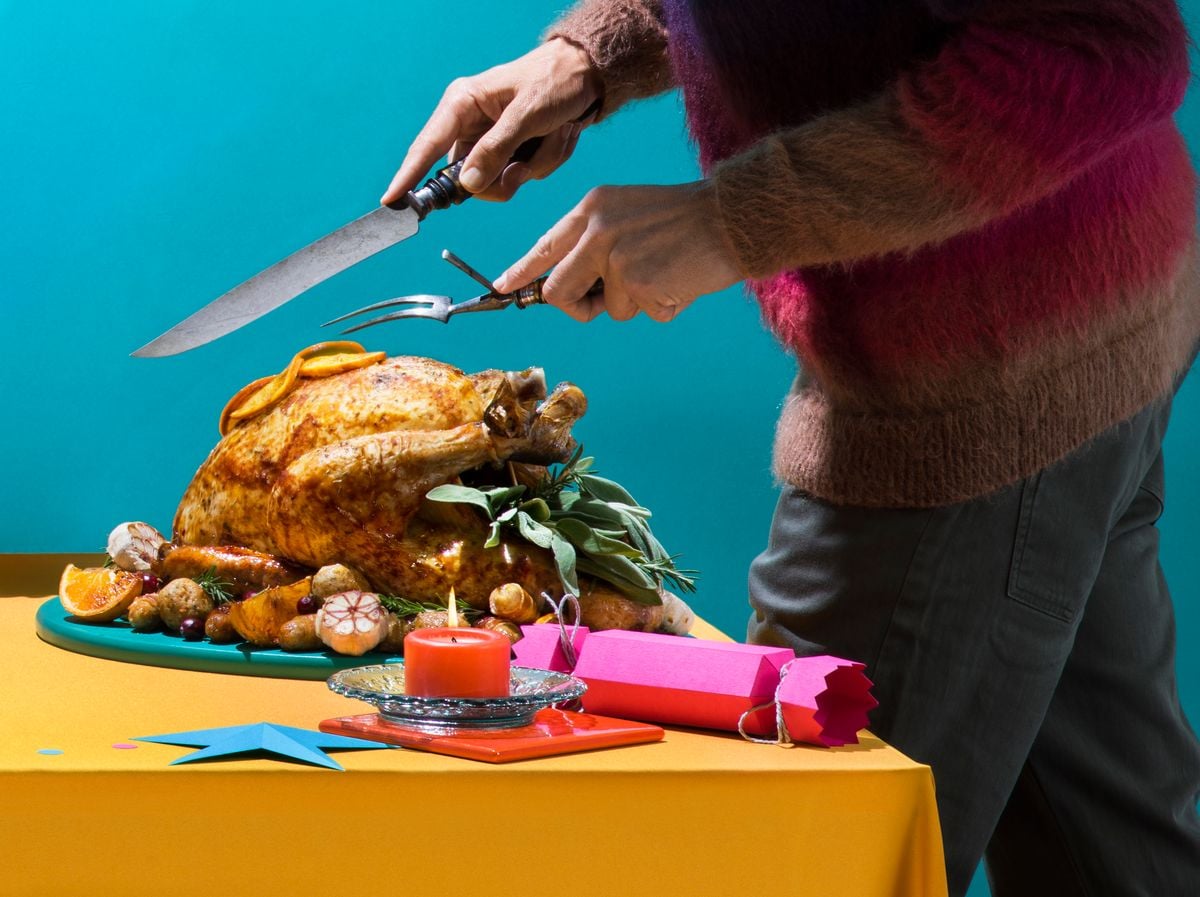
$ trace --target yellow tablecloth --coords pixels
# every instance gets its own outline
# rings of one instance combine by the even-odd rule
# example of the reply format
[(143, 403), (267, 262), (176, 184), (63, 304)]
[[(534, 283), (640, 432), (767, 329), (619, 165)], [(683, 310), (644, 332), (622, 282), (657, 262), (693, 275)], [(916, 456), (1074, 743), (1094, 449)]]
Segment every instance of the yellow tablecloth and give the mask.
[(34, 612), (41, 598), (0, 597), (0, 641), (3, 646), (3, 734), (0, 755), (0, 895), (157, 895), (279, 894), (512, 895), (818, 895), (849, 897), (946, 894), (931, 772), (873, 737), (842, 749), (753, 745), (735, 736), (673, 729), (658, 743), (495, 766), (408, 750), (332, 751), (345, 773), (264, 759), (167, 765), (192, 749), (141, 742), (135, 750), (112, 747), (137, 736), (265, 721), (312, 729), (325, 718), (370, 710), (329, 692), (323, 683), (197, 673), (119, 663), (71, 653), (43, 643), (34, 634)]

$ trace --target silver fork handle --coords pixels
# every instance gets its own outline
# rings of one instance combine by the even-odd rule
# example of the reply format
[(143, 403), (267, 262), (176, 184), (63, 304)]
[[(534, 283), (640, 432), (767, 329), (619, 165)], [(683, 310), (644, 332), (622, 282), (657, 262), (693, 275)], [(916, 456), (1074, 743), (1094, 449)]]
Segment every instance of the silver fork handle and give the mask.
[[(549, 276), (544, 276), (539, 278), (532, 283), (512, 293), (512, 304), (521, 309), (538, 304), (546, 304), (546, 300), (542, 293), (542, 289)], [(604, 289), (603, 279), (598, 279), (588, 290), (585, 296), (589, 297), (601, 295)]]

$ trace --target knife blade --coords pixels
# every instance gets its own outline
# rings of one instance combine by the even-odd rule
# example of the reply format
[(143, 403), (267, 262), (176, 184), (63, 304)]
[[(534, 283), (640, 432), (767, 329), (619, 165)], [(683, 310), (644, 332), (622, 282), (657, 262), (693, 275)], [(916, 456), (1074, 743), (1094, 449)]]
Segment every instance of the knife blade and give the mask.
[(462, 159), (440, 171), (421, 188), (409, 193), (404, 200), (373, 210), (288, 256), (220, 296), (133, 353), (134, 357), (163, 357), (177, 354), (208, 343), (251, 322), (284, 304), (319, 283), (375, 254), (416, 234), (420, 223), (430, 211), (459, 204), (470, 195), (458, 182)]

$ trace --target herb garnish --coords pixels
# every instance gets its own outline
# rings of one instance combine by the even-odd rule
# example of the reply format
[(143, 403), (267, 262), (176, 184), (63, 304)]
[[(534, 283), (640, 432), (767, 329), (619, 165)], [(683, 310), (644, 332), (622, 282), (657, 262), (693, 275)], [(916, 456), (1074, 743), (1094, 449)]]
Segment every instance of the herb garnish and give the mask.
[(196, 582), (209, 597), (215, 605), (223, 605), (233, 600), (233, 583), (221, 580), (214, 565), (195, 578)]
[(470, 504), (480, 508), (492, 522), (485, 547), (497, 547), (502, 530), (513, 531), (526, 540), (552, 552), (564, 590), (578, 595), (578, 572), (608, 582), (637, 603), (652, 605), (661, 603), (658, 588), (667, 582), (683, 592), (693, 592), (695, 571), (681, 570), (652, 533), (646, 521), (652, 516), (623, 487), (592, 472), (594, 458), (582, 456), (581, 445), (564, 465), (550, 471), (531, 491), (522, 485), (483, 489), (451, 484), (436, 487), (425, 496), (432, 501)]

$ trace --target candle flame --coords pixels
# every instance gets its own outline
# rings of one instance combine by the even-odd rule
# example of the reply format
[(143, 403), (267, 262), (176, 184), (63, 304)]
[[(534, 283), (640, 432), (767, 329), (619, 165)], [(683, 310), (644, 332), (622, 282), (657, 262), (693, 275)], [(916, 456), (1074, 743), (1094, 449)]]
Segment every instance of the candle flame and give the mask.
[(460, 627), (459, 615), (457, 611), (455, 593), (453, 587), (451, 587), (448, 600), (448, 604), (447, 627)]

